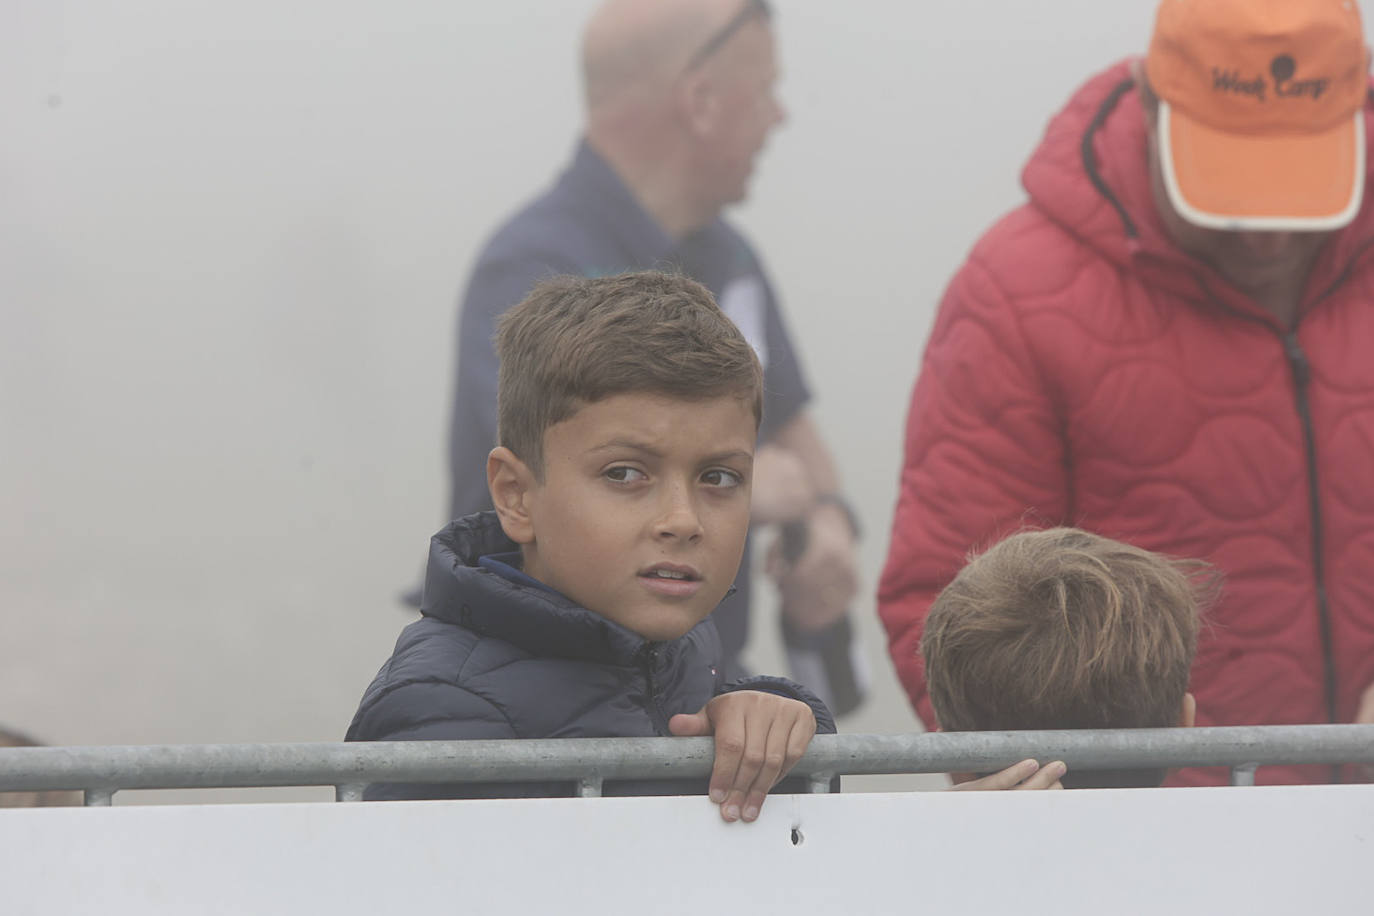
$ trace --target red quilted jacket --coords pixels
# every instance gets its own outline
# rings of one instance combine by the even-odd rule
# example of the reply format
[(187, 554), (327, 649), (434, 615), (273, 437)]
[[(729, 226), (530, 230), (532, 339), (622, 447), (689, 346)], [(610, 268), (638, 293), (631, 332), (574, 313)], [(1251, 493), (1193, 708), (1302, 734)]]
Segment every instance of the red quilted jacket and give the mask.
[[(1025, 524), (1073, 524), (1171, 555), (1206, 558), (1225, 572), (1225, 594), (1205, 630), (1192, 677), (1200, 725), (1350, 722), (1362, 690), (1374, 682), (1374, 208), (1369, 193), (1356, 221), (1324, 246), (1305, 290), (1296, 332), (1282, 327), (1208, 267), (1173, 247), (1155, 213), (1148, 182), (1143, 114), (1124, 62), (1088, 82), (1053, 121), (1022, 177), (1031, 199), (985, 234), (946, 290), (910, 405), (900, 494), (878, 603), (899, 675), (922, 718), (933, 723), (918, 649), (924, 617), (934, 597), (959, 569), (968, 551)], [(1260, 769), (1260, 782), (1328, 781), (1331, 768)], [(1183, 782), (1220, 782), (1223, 771), (1184, 771)]]

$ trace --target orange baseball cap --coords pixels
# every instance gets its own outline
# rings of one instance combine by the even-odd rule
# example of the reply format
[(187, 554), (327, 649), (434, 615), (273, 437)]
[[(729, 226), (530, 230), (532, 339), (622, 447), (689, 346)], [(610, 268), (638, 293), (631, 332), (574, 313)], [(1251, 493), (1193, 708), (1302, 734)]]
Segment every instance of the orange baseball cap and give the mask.
[(1360, 15), (1353, 0), (1162, 0), (1146, 61), (1147, 78), (1160, 100), (1157, 133), (1165, 185), (1174, 208), (1189, 222), (1212, 229), (1317, 231), (1340, 228), (1354, 219), (1363, 198), (1365, 170), (1364, 104), (1368, 90), (1369, 64)]

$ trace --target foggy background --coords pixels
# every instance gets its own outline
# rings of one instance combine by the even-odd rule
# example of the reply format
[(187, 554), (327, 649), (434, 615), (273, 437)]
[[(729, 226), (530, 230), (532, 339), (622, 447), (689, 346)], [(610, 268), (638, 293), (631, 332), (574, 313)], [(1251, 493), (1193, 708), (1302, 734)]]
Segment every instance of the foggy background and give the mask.
[[(417, 581), (430, 535), (446, 522), (445, 452), (458, 296), (475, 252), (496, 223), (551, 182), (572, 153), (581, 120), (576, 44), (595, 0), (393, 0), (389, 3), (148, 0), (0, 0), (0, 722), (57, 745), (338, 740), (401, 627), (413, 618), (396, 596)], [(906, 402), (939, 294), (978, 234), (1022, 199), (1018, 174), (1050, 115), (1085, 78), (1146, 44), (1156, 2), (976, 0), (938, 5), (890, 0), (778, 0), (775, 19), (789, 120), (759, 161), (750, 201), (734, 212), (769, 266), (817, 398), (812, 406), (866, 527), (860, 619), (875, 685), (870, 703), (840, 724), (848, 732), (901, 732), (917, 726), (891, 671), (872, 596), (891, 524)], [(771, 596), (757, 616), (748, 657), (759, 670), (782, 670)]]

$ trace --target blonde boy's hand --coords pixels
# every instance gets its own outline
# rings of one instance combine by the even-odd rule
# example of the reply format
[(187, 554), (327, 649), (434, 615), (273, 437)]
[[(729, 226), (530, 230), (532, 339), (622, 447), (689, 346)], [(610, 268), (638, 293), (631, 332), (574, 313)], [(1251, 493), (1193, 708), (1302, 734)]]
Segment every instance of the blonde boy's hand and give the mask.
[[(1362, 693), (1354, 719), (1354, 724), (1374, 724), (1374, 684), (1370, 684)], [(1374, 782), (1374, 765), (1364, 764), (1359, 768), (1364, 779)]]
[(995, 774), (976, 779), (968, 776), (966, 780), (957, 778), (953, 789), (961, 791), (1062, 789), (1061, 777), (1068, 771), (1064, 762), (1056, 761), (1041, 768), (1035, 759), (1026, 759)]
[(1374, 724), (1374, 684), (1370, 684), (1362, 693), (1354, 719), (1354, 724)]
[(720, 805), (721, 815), (726, 822), (741, 820), (752, 822), (757, 818), (766, 794), (801, 758), (816, 730), (816, 717), (807, 703), (761, 691), (741, 690), (716, 696), (697, 713), (674, 715), (669, 722), (669, 731), (676, 736), (715, 735), (715, 761), (709, 787), (710, 800)]

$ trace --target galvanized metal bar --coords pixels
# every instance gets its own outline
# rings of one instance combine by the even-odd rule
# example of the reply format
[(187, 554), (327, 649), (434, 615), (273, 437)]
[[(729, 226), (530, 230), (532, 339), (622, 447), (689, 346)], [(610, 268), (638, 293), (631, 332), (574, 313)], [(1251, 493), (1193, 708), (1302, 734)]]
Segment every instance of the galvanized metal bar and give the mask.
[(1243, 764), (1232, 767), (1230, 773), (1230, 784), (1233, 786), (1254, 786), (1256, 783), (1256, 775), (1258, 767), (1256, 764)]
[[(578, 781), (592, 773), (604, 780), (641, 779), (701, 779), (710, 774), (714, 750), (711, 738), (637, 738), (303, 744), (16, 748), (0, 750), (0, 791), (152, 789), (336, 785), (387, 782)], [(1374, 725), (1318, 725), (1211, 728), (817, 736), (792, 775), (919, 773), (997, 770), (1030, 756), (1042, 761), (1064, 760), (1072, 770), (1135, 767), (1358, 763), (1374, 764)]]
[(909, 773), (999, 770), (1029, 756), (1041, 761), (1062, 760), (1073, 770), (1115, 769), (1136, 767), (1219, 766), (1363, 762), (1374, 756), (1374, 725), (1318, 725), (1310, 726), (1271, 726), (1019, 732), (933, 733), (910, 736), (867, 735), (816, 738), (796, 773), (831, 771), (846, 774)]
[(107, 807), (112, 806), (113, 796), (115, 790), (109, 789), (86, 789), (84, 792), (83, 804), (87, 807)]

